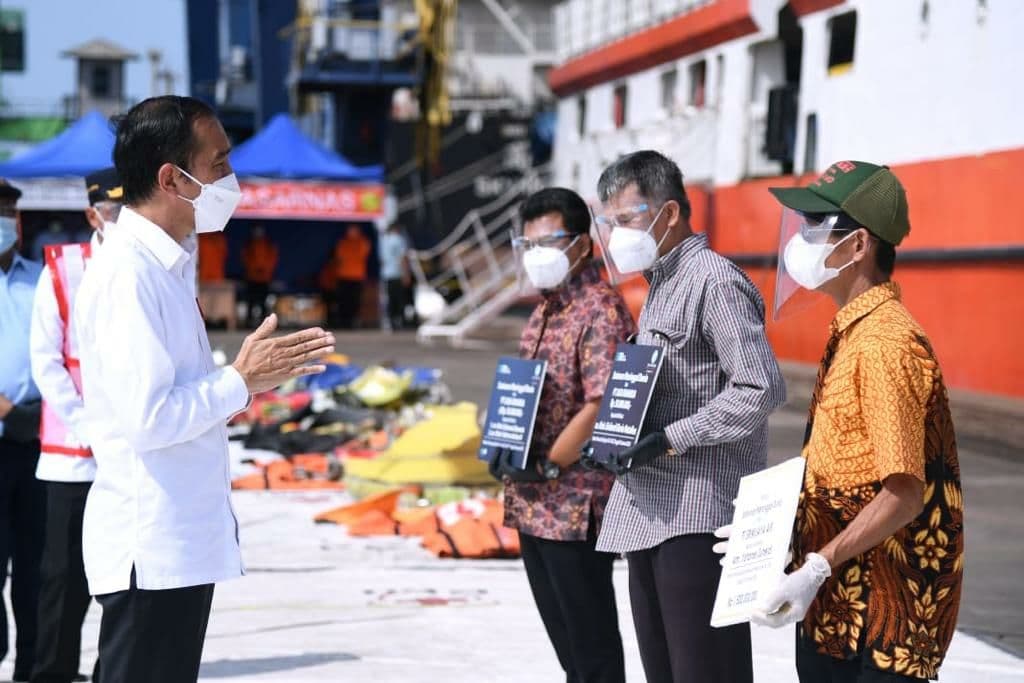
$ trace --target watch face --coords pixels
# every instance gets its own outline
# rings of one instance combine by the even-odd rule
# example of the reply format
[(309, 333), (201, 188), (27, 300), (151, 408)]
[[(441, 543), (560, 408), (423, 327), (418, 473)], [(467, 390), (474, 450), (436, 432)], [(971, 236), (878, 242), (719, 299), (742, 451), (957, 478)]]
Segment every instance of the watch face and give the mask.
[(554, 479), (558, 477), (560, 473), (560, 469), (557, 464), (551, 462), (547, 462), (544, 467), (544, 475), (549, 479)]

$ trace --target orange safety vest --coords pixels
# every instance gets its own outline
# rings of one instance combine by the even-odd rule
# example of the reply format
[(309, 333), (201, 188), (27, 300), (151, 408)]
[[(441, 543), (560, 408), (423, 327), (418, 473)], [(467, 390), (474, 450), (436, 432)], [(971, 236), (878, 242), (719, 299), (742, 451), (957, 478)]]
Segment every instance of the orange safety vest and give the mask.
[(225, 265), (228, 253), (227, 241), (223, 233), (218, 232), (199, 235), (199, 278), (201, 282), (221, 282), (225, 280)]
[[(91, 257), (91, 243), (78, 244), (52, 245), (44, 247), (45, 261), (52, 279), (53, 289), (63, 327), (63, 352), (64, 363), (76, 389), (81, 394), (82, 381), (76, 343), (71, 332), (72, 306), (88, 261)], [(51, 407), (44, 401), (42, 405), (40, 436), (42, 453), (75, 457), (92, 457), (92, 451), (79, 442), (60, 420)]]
[(338, 242), (335, 248), (335, 271), (337, 280), (363, 282), (367, 277), (367, 258), (371, 250), (371, 246), (368, 240), (362, 236), (353, 239), (346, 236)]
[(277, 248), (265, 238), (251, 241), (243, 249), (243, 262), (247, 280), (251, 282), (268, 283), (273, 279), (273, 274), (277, 264), (278, 256)]

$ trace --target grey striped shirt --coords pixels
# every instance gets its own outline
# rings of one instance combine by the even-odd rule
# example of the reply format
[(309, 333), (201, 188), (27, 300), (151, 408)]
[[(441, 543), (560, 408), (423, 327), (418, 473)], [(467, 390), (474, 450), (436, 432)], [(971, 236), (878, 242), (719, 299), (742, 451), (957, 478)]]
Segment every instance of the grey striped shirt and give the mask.
[(640, 316), (637, 343), (663, 346), (667, 352), (642, 433), (664, 430), (677, 455), (666, 455), (617, 479), (606, 509), (597, 549), (612, 552), (629, 552), (652, 548), (677, 535), (709, 532), (732, 520), (732, 503), (742, 476), (765, 468), (767, 451), (767, 418), (785, 399), (785, 388), (778, 364), (765, 336), (763, 299), (753, 283), (736, 265), (710, 250), (706, 235), (692, 235), (663, 257), (649, 270), (650, 292)]

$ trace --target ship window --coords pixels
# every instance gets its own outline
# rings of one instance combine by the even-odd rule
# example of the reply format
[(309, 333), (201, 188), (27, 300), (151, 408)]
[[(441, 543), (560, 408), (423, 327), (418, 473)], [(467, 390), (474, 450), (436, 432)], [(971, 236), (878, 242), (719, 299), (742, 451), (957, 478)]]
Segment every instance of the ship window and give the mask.
[(677, 70), (673, 68), (661, 74), (661, 101), (662, 109), (667, 113), (671, 114), (675, 110), (678, 76)]
[(613, 121), (615, 129), (620, 129), (625, 127), (627, 123), (627, 98), (628, 92), (626, 84), (622, 84), (615, 88), (613, 98)]
[(586, 125), (587, 103), (586, 95), (579, 95), (577, 102), (577, 131), (580, 138), (584, 136), (586, 132)]
[(715, 95), (715, 105), (720, 106), (723, 96), (725, 73), (725, 60), (723, 55), (719, 54), (716, 58), (716, 76), (715, 83), (716, 83), (714, 95)]
[(853, 11), (834, 17), (830, 22), (830, 43), (828, 63), (828, 72), (831, 77), (845, 73), (851, 69), (854, 61), (855, 41), (857, 22), (857, 13)]
[(689, 104), (697, 108), (705, 107), (706, 82), (707, 62), (702, 59), (690, 65), (689, 70)]
[(812, 173), (817, 167), (817, 150), (818, 134), (817, 117), (816, 113), (809, 113), (806, 118), (806, 127), (803, 171), (806, 173)]

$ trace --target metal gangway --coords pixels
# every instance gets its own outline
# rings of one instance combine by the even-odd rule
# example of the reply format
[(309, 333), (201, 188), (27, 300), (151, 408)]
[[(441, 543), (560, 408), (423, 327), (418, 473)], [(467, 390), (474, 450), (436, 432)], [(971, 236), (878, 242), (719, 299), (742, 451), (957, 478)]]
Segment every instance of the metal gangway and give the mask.
[[(511, 244), (512, 234), (520, 232), (519, 205), (522, 198), (543, 186), (549, 170), (546, 165), (531, 169), (499, 196), (487, 204), (470, 210), (450, 234), (430, 249), (411, 251), (409, 255), (410, 268), (416, 282), (416, 309), (422, 320), (417, 332), (419, 343), (446, 341), (455, 347), (466, 346), (472, 334), (497, 318), (524, 295), (517, 285), (515, 260)], [(451, 280), (458, 283), (460, 292), (458, 298), (446, 302), (438, 290)], [(423, 265), (441, 263), (437, 273), (429, 276)]]

